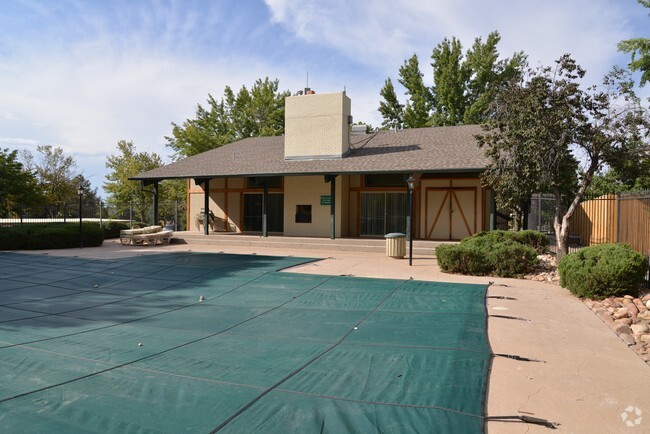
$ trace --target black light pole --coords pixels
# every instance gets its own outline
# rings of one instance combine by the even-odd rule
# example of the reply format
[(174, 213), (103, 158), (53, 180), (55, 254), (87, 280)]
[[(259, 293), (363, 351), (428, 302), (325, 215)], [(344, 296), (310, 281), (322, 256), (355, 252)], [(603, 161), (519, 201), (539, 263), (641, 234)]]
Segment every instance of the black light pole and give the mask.
[(409, 266), (412, 266), (413, 239), (412, 232), (412, 206), (413, 202), (412, 198), (415, 181), (411, 174), (407, 180), (408, 190), (408, 209), (407, 228), (407, 232), (409, 240)]
[(83, 248), (83, 236), (82, 215), (82, 198), (84, 191), (84, 189), (81, 183), (78, 187), (77, 192), (79, 196), (79, 224), (80, 244), (80, 248)]

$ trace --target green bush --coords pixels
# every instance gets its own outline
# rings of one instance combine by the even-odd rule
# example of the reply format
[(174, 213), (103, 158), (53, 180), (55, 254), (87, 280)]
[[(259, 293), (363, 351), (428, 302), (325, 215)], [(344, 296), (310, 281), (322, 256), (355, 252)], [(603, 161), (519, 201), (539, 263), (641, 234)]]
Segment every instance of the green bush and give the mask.
[(627, 294), (636, 295), (643, 280), (648, 266), (644, 256), (630, 248), (628, 244), (603, 244), (585, 248), (567, 255), (561, 259), (558, 265), (561, 286), (565, 287), (578, 297), (586, 297), (594, 299), (600, 299), (612, 296), (619, 296)]
[(543, 254), (548, 250), (549, 240), (547, 235), (541, 232), (533, 230), (524, 230), (519, 232), (514, 232), (514, 234), (517, 234), (515, 240), (521, 243), (529, 246), (536, 250), (537, 254)]
[(471, 275), (495, 275), (503, 277), (513, 277), (521, 275), (533, 269), (537, 262), (537, 251), (531, 247), (516, 241), (508, 231), (493, 231), (480, 233), (462, 240), (458, 245), (441, 245), (436, 250), (437, 261), (442, 271)]
[(529, 246), (536, 250), (540, 254), (545, 253), (547, 250), (549, 242), (547, 235), (541, 232), (532, 230), (525, 230), (517, 232), (501, 230), (496, 230), (492, 231), (485, 231), (477, 233), (460, 242), (468, 242), (472, 240), (480, 239), (484, 243), (494, 244), (500, 242), (509, 240)]
[[(10, 227), (4, 227), (0, 228), (0, 250), (32, 250), (51, 249), (74, 248), (80, 246), (79, 229), (79, 224), (68, 223), (70, 224), (27, 224)], [(83, 223), (83, 245), (86, 247), (94, 247), (102, 245), (104, 238), (104, 230), (95, 224)]]

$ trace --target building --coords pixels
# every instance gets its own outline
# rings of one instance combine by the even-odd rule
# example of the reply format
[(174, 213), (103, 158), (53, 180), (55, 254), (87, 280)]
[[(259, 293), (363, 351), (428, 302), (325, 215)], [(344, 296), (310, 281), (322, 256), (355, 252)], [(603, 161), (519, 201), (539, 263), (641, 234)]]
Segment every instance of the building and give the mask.
[(478, 125), (367, 132), (365, 126), (352, 126), (351, 99), (343, 93), (294, 95), (286, 99), (284, 136), (247, 138), (133, 177), (157, 189), (157, 183), (165, 179), (188, 179), (188, 224), (191, 230), (200, 230), (191, 222), (206, 208), (216, 217), (214, 229), (220, 231), (316, 237), (382, 237), (389, 232), (406, 232), (409, 193), (407, 178), (414, 178), (412, 217), (414, 239), (457, 240), (489, 228), (493, 209), (491, 192), (481, 186), (479, 177), (489, 161), (478, 147), (474, 136), (482, 131)]

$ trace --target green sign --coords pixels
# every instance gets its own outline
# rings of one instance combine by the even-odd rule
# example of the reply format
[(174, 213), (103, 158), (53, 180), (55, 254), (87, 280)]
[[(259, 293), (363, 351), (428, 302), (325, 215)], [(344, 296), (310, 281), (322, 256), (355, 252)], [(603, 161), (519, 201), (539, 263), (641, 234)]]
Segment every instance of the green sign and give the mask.
[(331, 195), (321, 195), (320, 198), (320, 204), (323, 205), (331, 205)]

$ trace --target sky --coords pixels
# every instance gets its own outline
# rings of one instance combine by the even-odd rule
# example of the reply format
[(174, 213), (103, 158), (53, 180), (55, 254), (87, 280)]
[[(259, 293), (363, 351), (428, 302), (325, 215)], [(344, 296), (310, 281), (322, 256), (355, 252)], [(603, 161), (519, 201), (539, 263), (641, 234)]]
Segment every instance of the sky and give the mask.
[[(616, 51), (617, 42), (634, 37), (650, 37), (649, 11), (634, 0), (424, 0), (1, 0), (0, 5), (0, 148), (36, 150), (37, 145), (53, 145), (74, 157), (83, 174), (104, 198), (102, 187), (108, 170), (105, 166), (107, 155), (117, 155), (117, 141), (133, 141), (137, 151), (155, 152), (169, 163), (172, 150), (166, 145), (172, 122), (179, 124), (195, 115), (197, 104), (204, 104), (209, 93), (219, 100), (228, 85), (236, 91), (245, 84), (249, 89), (257, 78), (279, 79), (280, 89), (294, 92), (308, 86), (320, 94), (345, 90), (352, 101), (353, 120), (380, 126), (379, 91), (389, 76), (396, 85), (399, 66), (414, 53), (418, 55), (425, 83), (432, 84), (431, 52), (443, 38), (457, 37), (467, 50), (477, 36), (484, 39), (492, 30), (500, 31), (501, 39), (498, 49), (502, 57), (510, 57), (514, 52), (525, 51), (531, 65), (549, 65), (566, 52), (587, 70), (586, 84), (597, 84), (613, 65), (626, 66), (629, 56)], [(650, 83), (638, 93), (650, 97)], [(397, 86), (398, 93), (404, 103), (403, 90)]]

